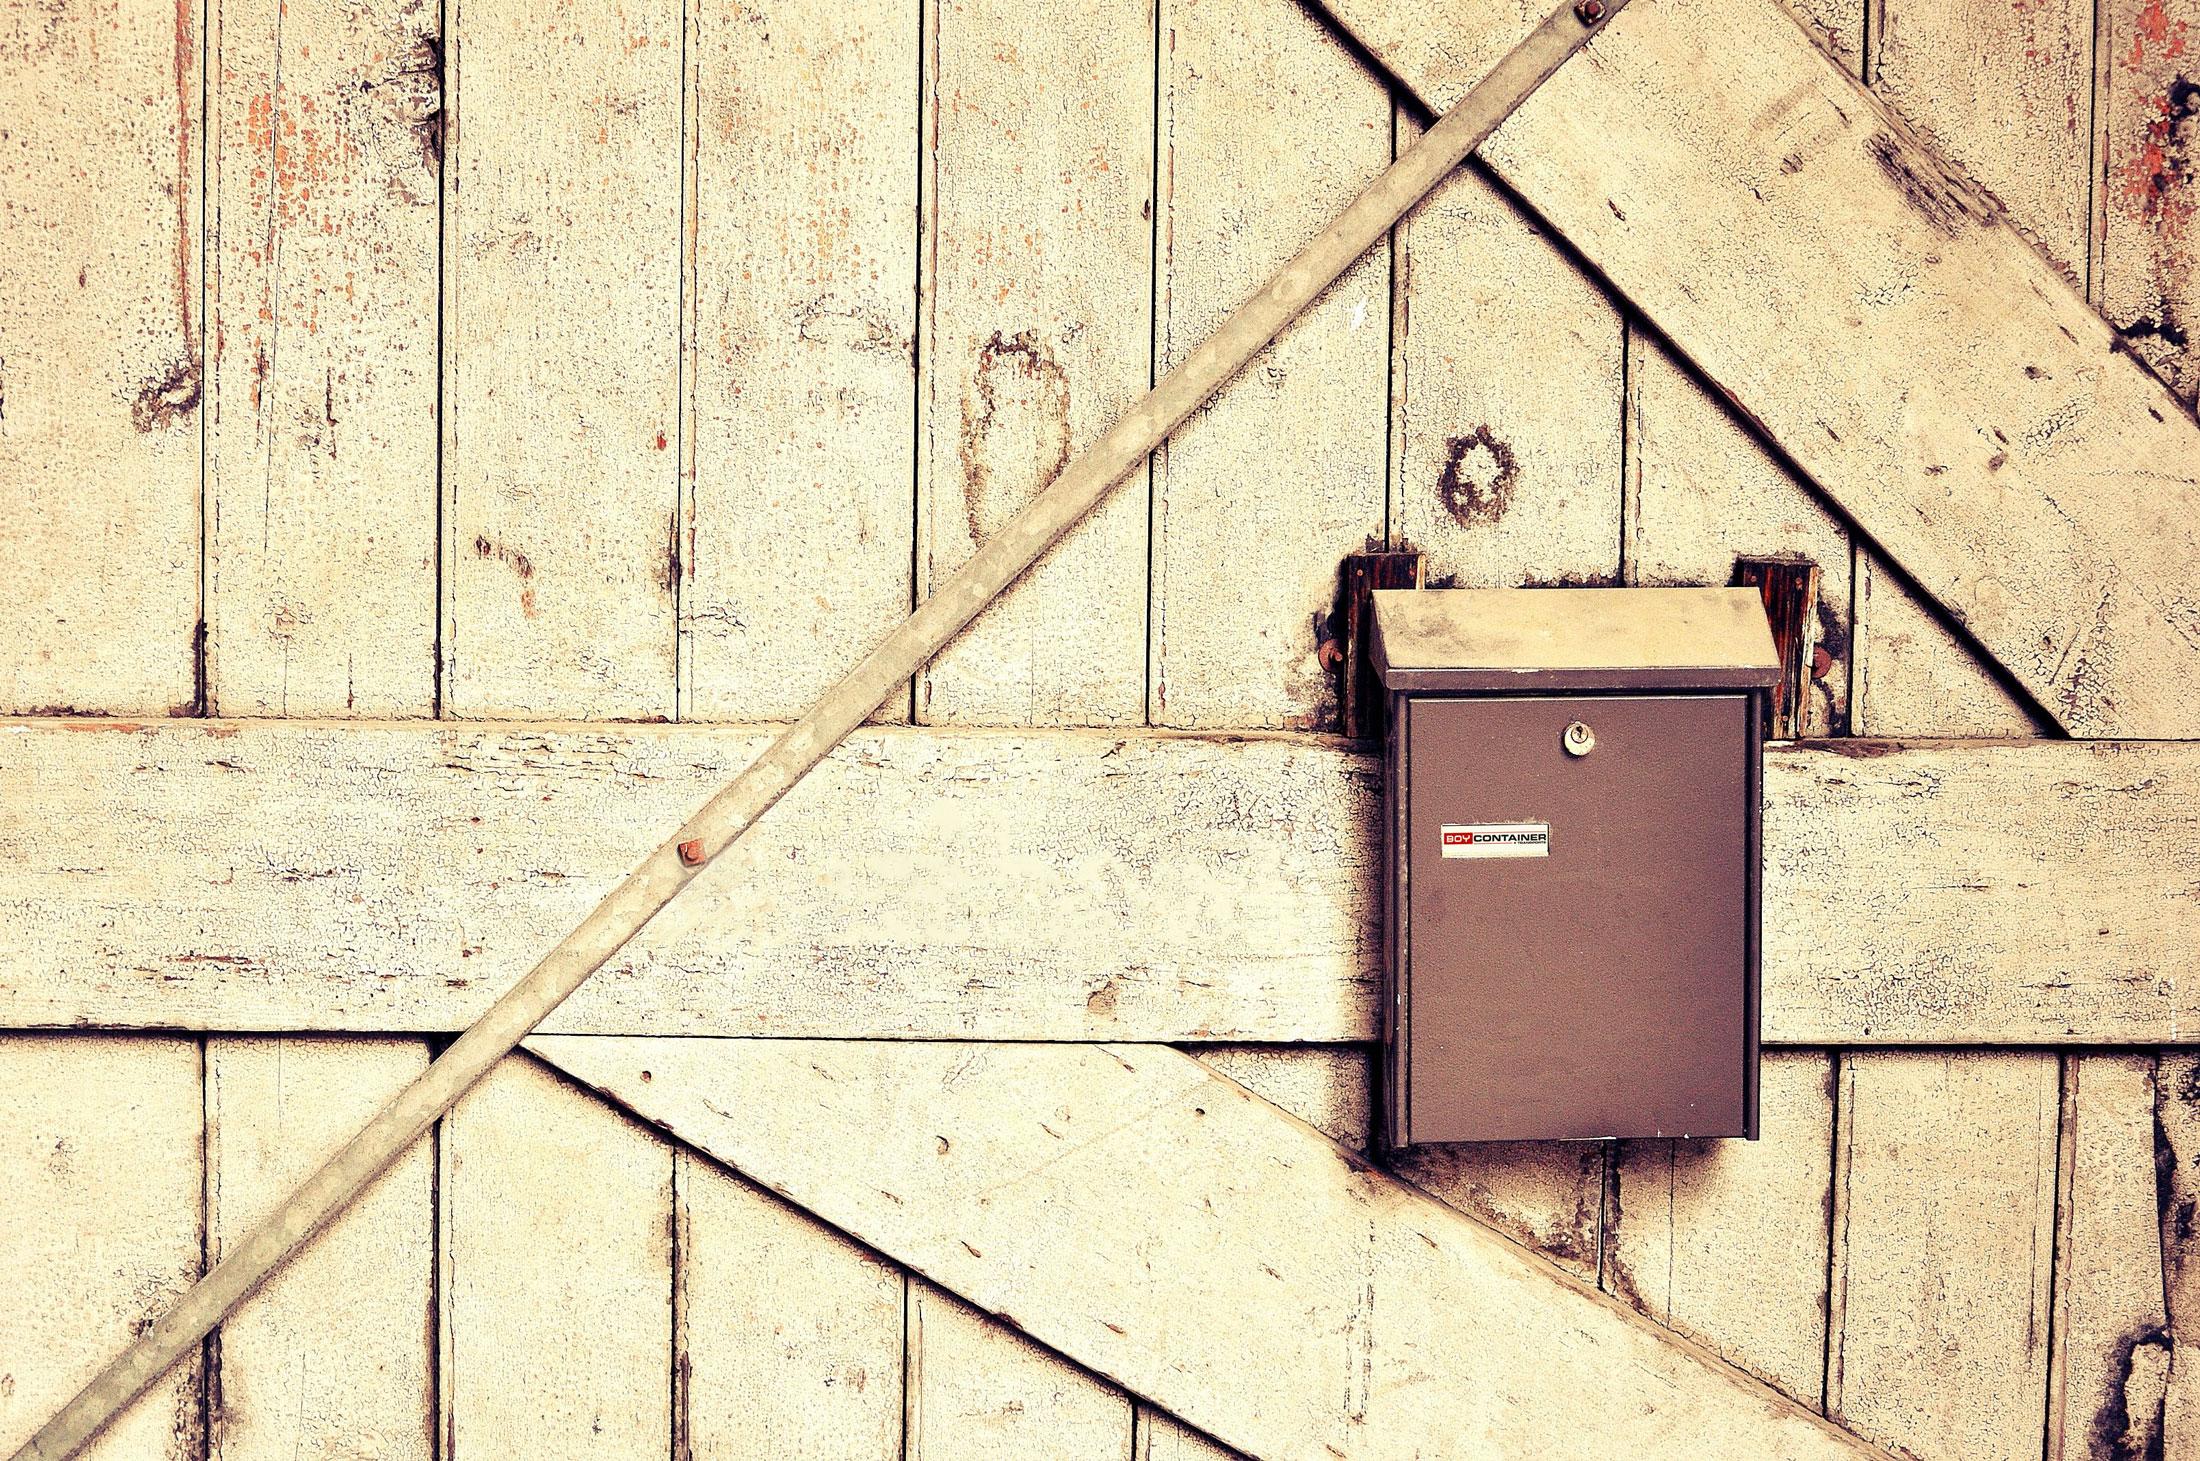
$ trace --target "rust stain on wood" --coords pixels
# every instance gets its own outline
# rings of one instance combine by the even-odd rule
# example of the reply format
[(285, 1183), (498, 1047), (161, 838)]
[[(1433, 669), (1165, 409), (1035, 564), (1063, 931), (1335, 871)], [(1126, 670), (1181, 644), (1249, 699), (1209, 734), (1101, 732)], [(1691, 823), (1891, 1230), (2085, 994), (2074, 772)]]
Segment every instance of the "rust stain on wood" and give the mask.
[[(1030, 329), (1006, 338), (997, 330), (979, 347), (971, 394), (964, 397), (960, 439), (960, 450), (968, 531), (973, 545), (984, 542), (1028, 496), (1028, 491), (1046, 486), (1067, 466), (1070, 452), (1069, 423), (1070, 393), (1066, 372)], [(996, 501), (992, 468), (986, 453), (1004, 407), (1003, 376), (1011, 386), (1020, 384), (1044, 423), (1033, 435), (1031, 444), (1038, 469), (1028, 489), (1016, 491), (1011, 500)]]

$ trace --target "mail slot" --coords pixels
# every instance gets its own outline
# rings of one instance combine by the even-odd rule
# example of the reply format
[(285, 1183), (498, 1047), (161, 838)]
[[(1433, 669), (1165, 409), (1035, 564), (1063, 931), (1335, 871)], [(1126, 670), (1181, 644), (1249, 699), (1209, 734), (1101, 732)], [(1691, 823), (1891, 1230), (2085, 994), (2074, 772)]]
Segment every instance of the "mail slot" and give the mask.
[(1759, 802), (1766, 697), (1780, 667), (1761, 600), (1750, 588), (1377, 591), (1372, 655), (1387, 696), (1384, 1132), (1388, 1146), (1513, 1139), (1757, 1136)]

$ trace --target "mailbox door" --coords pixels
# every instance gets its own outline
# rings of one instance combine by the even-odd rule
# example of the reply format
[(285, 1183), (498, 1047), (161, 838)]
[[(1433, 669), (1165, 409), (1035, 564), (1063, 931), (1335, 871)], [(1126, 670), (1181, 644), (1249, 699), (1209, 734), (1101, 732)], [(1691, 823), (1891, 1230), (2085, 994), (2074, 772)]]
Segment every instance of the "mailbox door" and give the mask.
[[(1753, 1134), (1756, 719), (1749, 695), (1702, 695), (1414, 698), (1406, 727), (1406, 984), (1403, 1014), (1410, 1141), (1424, 1141)], [(1580, 723), (1594, 739), (1584, 755), (1568, 750), (1568, 728)]]

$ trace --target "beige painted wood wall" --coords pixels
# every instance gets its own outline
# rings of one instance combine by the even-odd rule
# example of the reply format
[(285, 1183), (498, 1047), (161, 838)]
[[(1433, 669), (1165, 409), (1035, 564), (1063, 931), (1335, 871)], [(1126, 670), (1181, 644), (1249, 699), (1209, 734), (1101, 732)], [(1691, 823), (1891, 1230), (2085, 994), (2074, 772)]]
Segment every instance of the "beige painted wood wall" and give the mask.
[[(3, 0), (0, 64), (0, 714), (23, 716), (760, 722), (790, 717), (1386, 160), (1418, 124), (1352, 52), (1289, 0), (572, 0), (551, 9), (471, 0)], [(1800, 552), (1826, 573), (1809, 735), (2035, 737), (2042, 725), (1537, 226), (1471, 170), (1424, 206), (883, 716), (923, 725), (1322, 733), (1334, 714), (1320, 659), (1336, 560), (1371, 536), (1409, 537), (1457, 584), (1723, 582), (1737, 553)], [(514, 1061), (102, 1445), (101, 1456), (1197, 1456), (1201, 1438), (530, 1063)], [(2090, 1048), (1781, 1049), (1767, 1058), (1764, 1142), (1531, 1145), (1418, 1156), (1403, 1174), (1876, 1441), (1928, 1458), (2200, 1455), (2200, 1319), (2189, 1218), (2200, 1165), (2200, 1079), (2185, 1051)], [(0, 1034), (0, 1443), (13, 1443), (431, 1052), (353, 987), (351, 1035), (101, 1032)], [(2197, 390), (2200, 8), (2193, 0), (1813, 0), (1831, 47), (1991, 189), (2188, 399)], [(1366, 1138), (1366, 1050), (1287, 1023), (1206, 1058), (1351, 1144)], [(402, 931), (412, 910), (395, 896), (355, 916)], [(129, 953), (93, 931), (78, 968)]]

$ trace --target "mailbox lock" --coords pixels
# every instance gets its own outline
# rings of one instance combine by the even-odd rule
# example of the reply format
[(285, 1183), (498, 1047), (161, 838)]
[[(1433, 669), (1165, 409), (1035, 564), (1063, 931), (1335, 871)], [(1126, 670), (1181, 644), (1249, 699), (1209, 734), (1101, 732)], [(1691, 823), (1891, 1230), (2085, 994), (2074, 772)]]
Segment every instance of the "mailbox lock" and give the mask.
[(1595, 745), (1595, 734), (1585, 722), (1577, 720), (1569, 724), (1563, 733), (1562, 744), (1565, 751), (1575, 757), (1583, 757), (1591, 752)]

